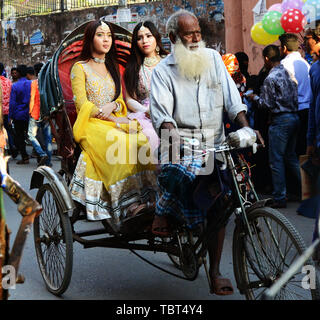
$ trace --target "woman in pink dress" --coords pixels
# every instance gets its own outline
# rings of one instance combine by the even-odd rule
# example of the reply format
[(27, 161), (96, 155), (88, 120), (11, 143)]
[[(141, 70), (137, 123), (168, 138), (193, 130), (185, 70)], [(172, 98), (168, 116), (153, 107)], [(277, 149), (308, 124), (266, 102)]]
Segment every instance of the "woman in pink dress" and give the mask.
[(126, 96), (125, 98), (128, 109), (131, 113), (127, 117), (132, 120), (135, 119), (140, 123), (143, 132), (148, 138), (152, 153), (156, 159), (156, 151), (159, 145), (159, 139), (152, 125), (149, 112), (149, 100), (151, 79), (152, 71), (156, 66), (168, 53), (163, 47), (161, 41), (161, 37), (155, 25), (150, 21), (140, 22), (135, 28), (133, 32), (131, 52), (124, 75), (124, 80), (126, 88)]

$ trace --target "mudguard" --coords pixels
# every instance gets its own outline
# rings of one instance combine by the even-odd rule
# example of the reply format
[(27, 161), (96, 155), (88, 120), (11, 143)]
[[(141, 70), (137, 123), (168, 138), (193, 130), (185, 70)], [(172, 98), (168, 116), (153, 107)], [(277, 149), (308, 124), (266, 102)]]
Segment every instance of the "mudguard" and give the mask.
[(271, 204), (274, 201), (270, 198), (268, 198), (266, 199), (260, 200), (251, 205), (249, 208), (247, 208), (246, 212), (247, 214), (256, 209), (259, 208), (265, 207)]
[(75, 205), (71, 197), (70, 192), (66, 183), (62, 176), (54, 171), (54, 170), (47, 166), (41, 166), (34, 170), (32, 177), (30, 185), (30, 189), (39, 189), (43, 184), (44, 178), (46, 178), (52, 188), (58, 202), (64, 213), (67, 213), (75, 209)]

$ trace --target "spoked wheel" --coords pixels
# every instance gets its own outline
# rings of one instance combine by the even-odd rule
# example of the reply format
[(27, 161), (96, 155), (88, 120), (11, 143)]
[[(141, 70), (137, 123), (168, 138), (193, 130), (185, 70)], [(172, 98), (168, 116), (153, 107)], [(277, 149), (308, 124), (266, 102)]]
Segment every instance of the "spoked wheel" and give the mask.
[[(306, 248), (304, 242), (298, 232), (293, 226), (282, 214), (275, 210), (270, 208), (258, 208), (248, 214), (248, 221), (252, 232), (253, 242), (250, 238), (248, 233), (236, 227), (233, 238), (233, 261), (235, 277), (240, 292), (244, 294), (248, 300), (253, 300), (260, 299), (265, 290), (268, 288), (296, 261)], [(279, 300), (305, 300), (320, 299), (318, 278), (315, 276), (315, 288), (305, 289), (303, 284), (306, 274), (300, 269), (279, 292), (274, 299)], [(313, 266), (313, 261), (307, 261), (305, 265)]]
[(193, 247), (194, 241), (193, 236), (191, 232), (184, 231), (184, 232), (179, 234), (181, 249), (178, 241), (177, 236), (170, 238), (163, 238), (162, 241), (173, 244), (179, 248), (180, 253), (179, 257), (168, 253), (168, 257), (176, 268), (182, 271), (187, 278), (192, 280), (196, 278), (198, 274), (200, 264), (197, 260)]
[(42, 205), (43, 209), (42, 213), (34, 220), (34, 239), (37, 258), (41, 273), (48, 290), (55, 295), (60, 295), (66, 291), (71, 279), (73, 259), (73, 248), (72, 231), (69, 216), (62, 212), (53, 190), (49, 184), (44, 184), (39, 190), (37, 194), (36, 200)]

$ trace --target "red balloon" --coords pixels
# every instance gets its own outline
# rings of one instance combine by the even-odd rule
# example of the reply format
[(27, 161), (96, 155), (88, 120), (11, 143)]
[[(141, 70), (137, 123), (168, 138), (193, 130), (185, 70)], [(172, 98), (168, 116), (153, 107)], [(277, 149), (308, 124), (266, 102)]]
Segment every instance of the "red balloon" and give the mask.
[(305, 17), (301, 11), (297, 9), (290, 9), (286, 11), (285, 11), (282, 16), (280, 21), (283, 29), (286, 31), (284, 32), (293, 33), (299, 33), (303, 31), (305, 24), (306, 26), (307, 21)]

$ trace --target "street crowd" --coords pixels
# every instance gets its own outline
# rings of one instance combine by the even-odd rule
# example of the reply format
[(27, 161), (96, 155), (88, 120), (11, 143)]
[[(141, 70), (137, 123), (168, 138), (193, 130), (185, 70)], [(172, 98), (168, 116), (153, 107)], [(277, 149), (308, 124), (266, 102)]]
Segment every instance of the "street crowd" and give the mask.
[[(168, 131), (172, 138), (171, 155), (179, 153), (182, 145), (192, 144), (204, 149), (224, 143), (227, 137), (230, 144), (236, 147), (250, 147), (256, 142), (264, 146), (257, 154), (246, 153), (247, 161), (257, 166), (252, 170), (254, 183), (259, 191), (273, 195), (273, 208), (285, 208), (288, 200), (301, 199), (301, 178), (298, 156), (306, 154), (315, 160), (320, 158), (320, 38), (319, 29), (306, 29), (303, 44), (296, 34), (286, 33), (279, 37), (280, 45), (269, 45), (263, 49), (263, 65), (258, 75), (248, 74), (250, 60), (244, 52), (221, 54), (207, 47), (202, 39), (198, 18), (188, 11), (180, 10), (172, 15), (168, 20), (166, 28), (172, 44), (172, 52), (168, 53), (163, 47), (160, 34), (154, 24), (148, 21), (138, 23), (133, 32), (130, 56), (124, 73), (120, 73), (116, 61), (115, 35), (110, 24), (99, 20), (88, 24), (85, 31), (82, 51), (78, 61), (72, 67), (70, 76), (77, 117), (73, 127), (74, 138), (82, 150), (69, 187), (73, 200), (85, 206), (88, 220), (106, 220), (116, 230), (119, 222), (134, 216), (151, 207), (156, 209), (151, 232), (160, 237), (166, 237), (170, 232), (169, 216), (173, 216), (192, 229), (203, 222), (206, 216), (210, 221), (210, 208), (201, 211), (193, 201), (194, 186), (199, 179), (198, 174), (205, 160), (181, 156), (179, 163), (161, 161), (167, 154), (157, 153), (162, 143), (162, 132)], [(43, 65), (37, 63), (33, 68), (22, 65), (11, 69), (11, 81), (2, 74), (1, 79), (4, 122), (8, 137), (9, 152), (14, 159), (20, 154), (21, 158), (16, 164), (23, 165), (29, 164), (29, 156), (26, 150), (26, 140), (31, 142), (40, 165), (51, 165), (52, 149), (52, 138), (48, 119), (41, 117), (40, 100), (37, 77)], [(130, 136), (135, 135), (139, 151), (149, 142), (151, 156), (156, 154), (160, 161), (158, 166), (153, 163), (131, 163), (106, 161), (105, 157), (111, 144), (105, 136), (116, 131), (119, 141), (130, 151)], [(210, 258), (210, 274), (213, 292), (222, 295), (233, 294), (233, 289), (230, 280), (222, 277), (219, 267), (225, 231), (223, 227), (208, 249)], [(215, 159), (222, 176), (224, 169), (224, 159)], [(4, 73), (4, 66), (0, 63), (0, 74)], [(39, 143), (39, 131), (43, 135)]]
[(4, 64), (0, 63), (0, 76), (2, 92), (2, 108), (3, 122), (7, 133), (8, 141), (8, 154), (14, 159), (20, 154), (22, 158), (16, 162), (19, 165), (29, 164), (29, 156), (26, 150), (26, 145), (29, 140), (34, 149), (33, 156), (36, 157), (39, 165), (43, 165), (52, 166), (51, 160), (52, 150), (52, 139), (50, 126), (47, 119), (41, 119), (40, 106), (40, 97), (38, 87), (38, 82), (37, 77), (44, 63), (38, 63), (33, 66), (20, 65), (11, 69), (11, 80), (6, 77)]

